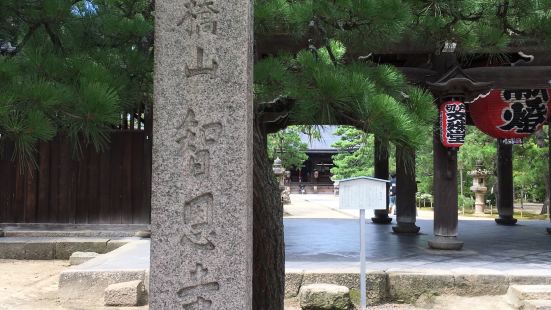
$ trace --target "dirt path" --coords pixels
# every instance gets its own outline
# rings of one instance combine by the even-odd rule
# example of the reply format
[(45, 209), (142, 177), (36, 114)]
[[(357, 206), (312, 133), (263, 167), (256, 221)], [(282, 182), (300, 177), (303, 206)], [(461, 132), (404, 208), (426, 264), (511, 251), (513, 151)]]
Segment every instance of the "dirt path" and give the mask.
[(0, 310), (104, 310), (108, 309), (127, 310), (147, 310), (148, 306), (138, 307), (94, 307), (84, 304), (73, 304), (69, 305), (60, 303), (58, 297), (58, 292), (59, 274), (64, 270), (69, 267), (68, 261), (54, 260), (27, 261), (19, 260), (0, 260)]
[(59, 304), (57, 296), (58, 281), (60, 272), (68, 267), (68, 261), (29, 261), (7, 260), (0, 260), (0, 309), (36, 310), (37, 309), (62, 309)]

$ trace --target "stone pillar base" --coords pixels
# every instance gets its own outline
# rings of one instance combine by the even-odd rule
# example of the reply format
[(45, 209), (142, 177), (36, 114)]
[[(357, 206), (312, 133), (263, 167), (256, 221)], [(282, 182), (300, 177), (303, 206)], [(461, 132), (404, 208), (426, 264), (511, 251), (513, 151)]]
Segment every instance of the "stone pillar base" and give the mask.
[(397, 225), (392, 227), (392, 229), (394, 233), (401, 234), (416, 234), (420, 231), (420, 227), (416, 226), (415, 223), (398, 222)]
[(517, 223), (517, 219), (513, 218), (513, 216), (511, 216), (499, 215), (499, 217), (495, 219), (495, 222), (500, 225), (511, 226), (515, 225)]
[(463, 246), (464, 242), (458, 240), (457, 237), (436, 236), (435, 239), (431, 240), (428, 241), (428, 244), (431, 249), (444, 250), (461, 250)]
[(485, 215), (484, 211), (485, 207), (484, 205), (475, 205), (475, 210), (474, 215), (479, 216), (483, 216)]
[(392, 218), (388, 216), (388, 211), (385, 209), (376, 209), (378, 210), (374, 210), (374, 215), (376, 216), (371, 218), (371, 219), (373, 223), (378, 224), (389, 224), (392, 222)]

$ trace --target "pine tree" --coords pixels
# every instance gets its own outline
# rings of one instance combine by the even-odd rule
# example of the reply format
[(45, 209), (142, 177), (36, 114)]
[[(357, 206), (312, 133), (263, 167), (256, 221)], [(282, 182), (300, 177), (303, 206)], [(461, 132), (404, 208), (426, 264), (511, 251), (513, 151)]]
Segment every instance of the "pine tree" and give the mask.
[(339, 126), (334, 134), (341, 136), (339, 140), (335, 142), (332, 146), (338, 149), (339, 153), (332, 156), (334, 166), (331, 170), (332, 178), (336, 180), (359, 176), (372, 176), (374, 172), (374, 162), (373, 158), (374, 154), (374, 141), (373, 136), (353, 127), (345, 126)]
[(142, 106), (151, 104), (152, 74), (153, 15), (150, 1), (74, 1), (62, 0), (32, 1), (4, 0), (0, 5), (0, 46), (4, 46), (0, 62), (0, 142), (13, 142), (15, 146), (13, 157), (31, 168), (35, 160), (37, 141), (50, 141), (56, 134), (68, 136), (73, 143), (76, 156), (84, 145), (91, 144), (99, 151), (107, 147), (109, 140), (108, 131), (121, 123), (121, 111), (131, 111)]

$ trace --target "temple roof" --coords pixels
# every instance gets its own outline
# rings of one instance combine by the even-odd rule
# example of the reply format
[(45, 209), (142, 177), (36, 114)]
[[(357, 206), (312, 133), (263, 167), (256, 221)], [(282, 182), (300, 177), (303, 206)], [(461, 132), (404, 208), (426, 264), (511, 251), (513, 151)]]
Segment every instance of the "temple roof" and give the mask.
[(312, 138), (305, 134), (300, 134), (301, 139), (304, 143), (308, 144), (308, 148), (307, 153), (336, 153), (337, 149), (331, 145), (340, 139), (340, 137), (334, 134), (336, 132), (337, 126), (320, 126), (319, 128), (321, 137), (319, 140)]

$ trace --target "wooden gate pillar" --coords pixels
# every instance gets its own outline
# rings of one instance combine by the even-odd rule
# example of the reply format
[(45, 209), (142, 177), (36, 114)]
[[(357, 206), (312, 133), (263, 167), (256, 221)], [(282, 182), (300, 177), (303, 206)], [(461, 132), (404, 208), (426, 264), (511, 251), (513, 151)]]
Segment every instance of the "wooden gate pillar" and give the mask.
[(397, 225), (392, 228), (395, 233), (419, 233), (420, 227), (416, 226), (416, 213), (417, 213), (415, 196), (417, 191), (417, 186), (415, 176), (415, 151), (410, 149), (397, 149), (396, 153), (396, 217)]
[(498, 138), (497, 143), (497, 195), (496, 200), (499, 217), (495, 219), (497, 224), (511, 226), (516, 224), (517, 220), (513, 217), (514, 213), (514, 199), (513, 176), (513, 166), (512, 162), (513, 156), (513, 146), (503, 144)]
[[(462, 241), (457, 240), (458, 214), (457, 179), (457, 148), (446, 148), (442, 143), (440, 137), (440, 126), (437, 122), (433, 135), (433, 165), (434, 175), (433, 179), (434, 203), (434, 231), (435, 239), (428, 241), (429, 247), (434, 249), (451, 250), (460, 250), (463, 245)], [(470, 102), (480, 94), (487, 92), (491, 89), (492, 82), (477, 82), (468, 75), (456, 64), (444, 74), (439, 80), (433, 83), (427, 82), (429, 88), (438, 100), (438, 104), (441, 104), (448, 99), (457, 100), (463, 102)], [(442, 68), (448, 67), (456, 58), (452, 53), (451, 55), (442, 56)]]
[[(375, 137), (374, 154), (374, 177), (381, 179), (388, 180), (389, 176), (389, 160), (388, 145), (388, 141), (383, 141), (377, 137)], [(374, 216), (371, 221), (376, 224), (389, 224), (392, 222), (392, 218), (388, 216), (389, 210), (389, 194), (388, 196), (389, 183), (387, 183), (386, 209), (374, 210)]]
[(458, 224), (458, 207), (457, 184), (457, 149), (445, 148), (440, 141), (439, 125), (436, 125), (433, 135), (433, 169), (434, 173), (433, 180), (434, 202), (434, 232), (435, 238), (428, 241), (429, 247), (436, 249), (451, 250), (458, 250), (462, 248), (464, 242), (457, 240)]

